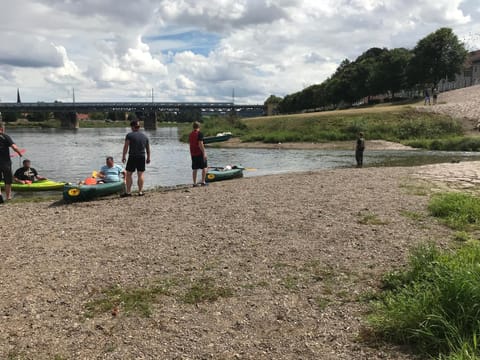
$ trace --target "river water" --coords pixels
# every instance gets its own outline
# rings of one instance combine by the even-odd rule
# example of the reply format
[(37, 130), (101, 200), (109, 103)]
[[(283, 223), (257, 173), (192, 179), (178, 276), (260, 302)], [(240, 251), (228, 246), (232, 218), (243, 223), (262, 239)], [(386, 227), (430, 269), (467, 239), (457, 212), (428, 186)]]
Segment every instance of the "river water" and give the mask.
[[(12, 129), (7, 132), (20, 148), (26, 148), (25, 158), (29, 158), (39, 174), (58, 181), (77, 182), (90, 175), (93, 170), (98, 170), (105, 162), (105, 156), (113, 156), (117, 162), (120, 162), (125, 135), (130, 129), (114, 128), (68, 130), (54, 129)], [(353, 151), (329, 150), (286, 150), (264, 149), (232, 149), (208, 148), (209, 166), (242, 165), (253, 170), (244, 172), (246, 177), (290, 172), (351, 167), (355, 164)], [(145, 178), (145, 187), (168, 186), (191, 183), (190, 159), (188, 145), (178, 141), (178, 129), (173, 127), (144, 132), (150, 137), (152, 153), (152, 162), (147, 167)], [(460, 160), (480, 160), (480, 153), (437, 152), (420, 150), (416, 151), (370, 151), (366, 150), (363, 166), (380, 166), (413, 165)], [(12, 160), (14, 171), (20, 164), (20, 159), (16, 156)]]

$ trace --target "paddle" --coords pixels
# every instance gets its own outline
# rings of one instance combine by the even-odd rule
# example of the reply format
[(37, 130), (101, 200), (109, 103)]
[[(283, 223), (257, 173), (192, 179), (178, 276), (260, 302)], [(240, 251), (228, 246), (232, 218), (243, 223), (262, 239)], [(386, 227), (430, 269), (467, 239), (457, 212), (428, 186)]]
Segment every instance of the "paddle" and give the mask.
[[(12, 158), (18, 156), (18, 153), (16, 152), (12, 153), (14, 154), (10, 154), (10, 158), (11, 156)], [(25, 154), (26, 150), (27, 149), (20, 149), (20, 151), (21, 155)]]

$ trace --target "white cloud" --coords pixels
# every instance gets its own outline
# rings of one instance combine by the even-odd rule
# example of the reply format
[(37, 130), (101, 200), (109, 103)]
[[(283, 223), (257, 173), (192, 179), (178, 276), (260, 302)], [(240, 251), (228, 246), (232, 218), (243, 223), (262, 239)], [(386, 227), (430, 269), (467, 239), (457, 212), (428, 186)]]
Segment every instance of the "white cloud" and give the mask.
[(468, 40), (469, 49), (480, 48), (480, 10), (477, 0), (437, 0), (433, 2), (421, 2), (410, 0), (142, 0), (135, 1), (117, 0), (16, 0), (2, 3), (2, 19), (0, 25), (0, 97), (3, 101), (14, 100), (17, 86), (22, 89), (24, 101), (47, 101), (65, 97), (72, 87), (76, 88), (77, 99), (145, 100), (147, 89), (156, 88), (157, 99), (164, 101), (230, 100), (234, 87), (237, 102), (261, 102), (272, 93), (281, 96), (322, 81), (330, 75), (344, 58), (352, 59), (371, 47), (412, 47), (423, 37), (441, 27), (452, 27), (459, 38)]

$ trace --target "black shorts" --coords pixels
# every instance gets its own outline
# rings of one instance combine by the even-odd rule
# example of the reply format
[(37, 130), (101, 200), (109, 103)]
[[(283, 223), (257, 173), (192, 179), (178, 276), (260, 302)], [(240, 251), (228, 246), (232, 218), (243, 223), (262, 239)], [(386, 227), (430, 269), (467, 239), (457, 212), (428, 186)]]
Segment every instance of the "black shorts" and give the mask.
[(146, 160), (145, 156), (129, 156), (127, 162), (126, 167), (126, 171), (131, 172), (139, 171), (140, 172), (144, 172), (146, 167)]
[(13, 180), (13, 176), (11, 168), (11, 164), (0, 164), (0, 180), (2, 180), (6, 183), (4, 184), (12, 184)]
[(208, 167), (207, 162), (207, 160), (205, 160), (203, 155), (198, 155), (200, 156), (192, 156), (192, 170), (194, 170), (203, 169)]

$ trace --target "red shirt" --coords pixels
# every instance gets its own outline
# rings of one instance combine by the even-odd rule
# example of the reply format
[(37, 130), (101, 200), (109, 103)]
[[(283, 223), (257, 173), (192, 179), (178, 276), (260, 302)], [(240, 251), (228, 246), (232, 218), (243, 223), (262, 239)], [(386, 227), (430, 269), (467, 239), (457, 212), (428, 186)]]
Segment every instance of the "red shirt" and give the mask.
[(199, 131), (197, 130), (193, 130), (189, 136), (190, 152), (192, 157), (193, 156), (199, 156), (203, 155), (203, 153), (199, 145), (200, 140), (201, 141), (203, 142), (203, 138), (204, 138), (203, 134)]

